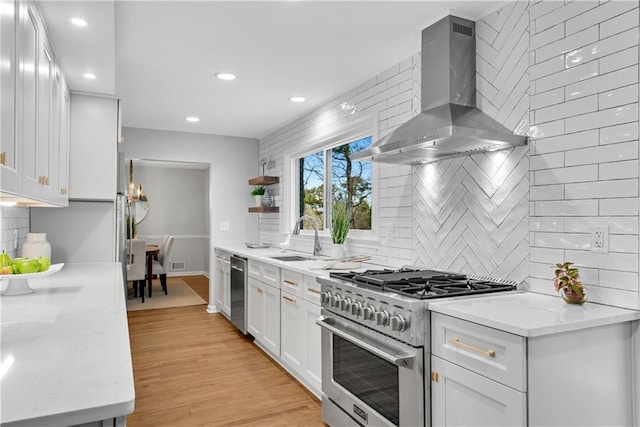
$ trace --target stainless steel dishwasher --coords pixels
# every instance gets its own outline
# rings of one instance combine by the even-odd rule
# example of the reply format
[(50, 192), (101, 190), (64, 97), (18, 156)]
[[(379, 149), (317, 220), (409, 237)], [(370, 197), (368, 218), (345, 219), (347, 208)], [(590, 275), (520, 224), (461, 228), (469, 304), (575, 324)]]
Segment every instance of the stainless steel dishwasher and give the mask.
[(231, 322), (244, 334), (247, 335), (246, 323), (247, 325), (247, 259), (233, 255), (230, 258), (231, 292), (230, 315)]

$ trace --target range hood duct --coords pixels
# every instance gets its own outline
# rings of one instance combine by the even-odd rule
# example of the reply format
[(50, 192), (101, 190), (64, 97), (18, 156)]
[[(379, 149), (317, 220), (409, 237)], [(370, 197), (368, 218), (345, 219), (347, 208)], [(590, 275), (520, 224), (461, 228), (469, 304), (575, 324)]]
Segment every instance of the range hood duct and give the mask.
[(353, 154), (353, 160), (372, 160), (381, 162), (410, 164), (427, 163), (449, 157), (466, 155), (482, 151), (493, 151), (527, 144), (527, 137), (515, 134), (475, 107), (476, 92), (475, 77), (476, 73), (475, 22), (449, 15), (422, 31), (422, 112), (383, 138), (375, 142), (367, 149)]

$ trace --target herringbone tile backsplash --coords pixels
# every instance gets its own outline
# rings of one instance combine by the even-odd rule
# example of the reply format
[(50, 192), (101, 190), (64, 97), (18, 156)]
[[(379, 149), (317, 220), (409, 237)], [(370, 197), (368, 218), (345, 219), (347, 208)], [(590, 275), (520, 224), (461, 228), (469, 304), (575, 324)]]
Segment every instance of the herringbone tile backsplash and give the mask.
[[(451, 159), (414, 167), (413, 193), (414, 264), (508, 279), (520, 282), (526, 281), (529, 271), (529, 164), (528, 147), (519, 147), (514, 149)], [(514, 2), (476, 23), (477, 48), (477, 103), (479, 108), (518, 134), (525, 134), (528, 129), (529, 88), (528, 63), (528, 2)]]

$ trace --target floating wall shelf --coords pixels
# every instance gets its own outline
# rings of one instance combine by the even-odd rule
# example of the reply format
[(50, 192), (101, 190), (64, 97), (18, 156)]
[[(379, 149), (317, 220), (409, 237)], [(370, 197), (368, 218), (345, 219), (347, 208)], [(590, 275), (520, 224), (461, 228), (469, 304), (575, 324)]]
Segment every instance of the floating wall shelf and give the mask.
[(279, 177), (275, 176), (260, 176), (248, 180), (249, 185), (268, 185), (275, 184), (279, 183)]

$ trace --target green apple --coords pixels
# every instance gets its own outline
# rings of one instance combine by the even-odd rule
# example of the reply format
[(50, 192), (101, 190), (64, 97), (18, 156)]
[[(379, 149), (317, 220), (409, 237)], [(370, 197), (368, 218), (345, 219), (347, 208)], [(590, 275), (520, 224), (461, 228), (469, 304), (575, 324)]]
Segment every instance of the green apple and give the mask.
[(40, 266), (40, 267), (39, 271), (42, 272), (46, 271), (50, 268), (51, 264), (51, 262), (49, 258), (47, 257), (36, 257), (35, 259), (39, 262)]
[(33, 258), (29, 258), (18, 261), (16, 264), (18, 267), (20, 274), (26, 274), (35, 273), (39, 271), (40, 265), (37, 259)]
[(13, 268), (13, 272), (14, 274), (18, 274), (20, 273), (19, 266), (18, 264), (22, 261), (26, 259), (27, 258), (16, 258), (11, 261), (11, 265)]

